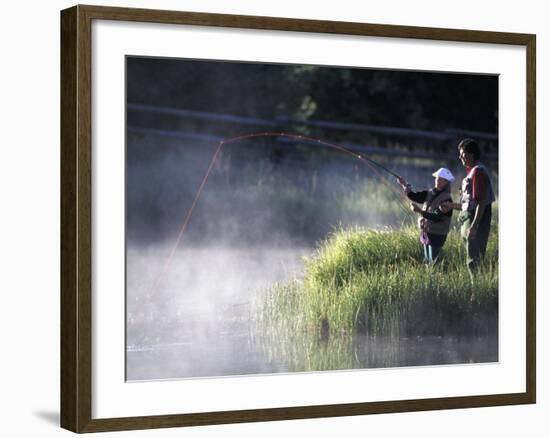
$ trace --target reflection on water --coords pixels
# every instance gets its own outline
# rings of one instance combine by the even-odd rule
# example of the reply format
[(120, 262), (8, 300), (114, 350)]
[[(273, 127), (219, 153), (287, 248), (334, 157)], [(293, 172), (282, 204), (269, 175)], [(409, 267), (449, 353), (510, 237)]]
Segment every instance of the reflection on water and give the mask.
[(385, 336), (369, 336), (360, 334), (347, 337), (334, 337), (327, 340), (312, 339), (308, 341), (284, 347), (279, 344), (274, 354), (287, 358), (289, 371), (308, 371), (397, 367), (414, 366), (498, 362), (498, 339), (495, 335), (477, 337), (433, 336), (405, 338)]
[(268, 336), (258, 332), (254, 319), (254, 300), (274, 282), (290, 278), (301, 270), (301, 257), (310, 252), (310, 248), (270, 250), (208, 249), (179, 251), (169, 271), (161, 281), (157, 290), (152, 290), (155, 278), (161, 270), (162, 251), (136, 249), (127, 251), (127, 380), (140, 380), (257, 374), (308, 371), (493, 362), (498, 361), (497, 319), (482, 321), (481, 325), (488, 327), (487, 331), (437, 336), (413, 337), (356, 335), (352, 336), (334, 336), (324, 339), (310, 335), (296, 333), (284, 339), (272, 333)]
[(335, 338), (327, 340), (314, 340), (308, 345), (300, 344), (288, 345), (285, 362), (278, 362), (270, 355), (253, 343), (247, 335), (221, 335), (207, 345), (199, 345), (194, 342), (153, 346), (128, 350), (129, 380), (139, 380), (193, 377), (204, 377), (305, 371), (334, 370), (456, 364), (498, 362), (498, 341), (496, 336), (478, 337), (459, 337), (374, 338), (363, 335), (345, 338)]
[(355, 347), (358, 351), (359, 357), (359, 362), (369, 367), (422, 366), (420, 365), (475, 363), (494, 362), (498, 361), (498, 339), (495, 334), (481, 337), (470, 337), (438, 336), (405, 338), (396, 340), (384, 339), (367, 339), (363, 336), (358, 339)]

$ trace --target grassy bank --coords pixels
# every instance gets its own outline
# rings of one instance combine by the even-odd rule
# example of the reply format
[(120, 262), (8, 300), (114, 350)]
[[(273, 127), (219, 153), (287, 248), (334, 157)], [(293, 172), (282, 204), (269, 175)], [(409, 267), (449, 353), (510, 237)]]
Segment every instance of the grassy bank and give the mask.
[(417, 230), (411, 227), (400, 230), (341, 229), (334, 232), (318, 248), (317, 253), (306, 259), (303, 277), (274, 286), (261, 304), (258, 319), (264, 332), (289, 339), (306, 334), (319, 339), (345, 336), (355, 333), (384, 336), (436, 336), (451, 332), (462, 334), (482, 334), (493, 327), (497, 317), (498, 305), (498, 229), (494, 225), (483, 269), (473, 280), (466, 267), (464, 246), (456, 229), (449, 234), (440, 263), (435, 266), (422, 265), (422, 252)]

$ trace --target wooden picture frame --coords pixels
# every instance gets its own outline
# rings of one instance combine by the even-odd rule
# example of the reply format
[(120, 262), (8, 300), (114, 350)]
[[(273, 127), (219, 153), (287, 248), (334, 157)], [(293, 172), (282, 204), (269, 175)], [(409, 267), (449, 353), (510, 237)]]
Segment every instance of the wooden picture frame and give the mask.
[[(536, 403), (536, 247), (535, 240), (536, 219), (535, 93), (536, 89), (535, 72), (536, 35), (524, 34), (387, 25), (201, 13), (86, 6), (76, 6), (61, 12), (61, 426), (77, 433), (138, 429), (328, 417)], [(104, 20), (299, 32), (426, 40), (523, 46), (526, 50), (526, 164), (527, 185), (526, 200), (526, 316), (525, 392), (451, 397), (287, 407), (115, 418), (92, 418), (92, 311), (92, 146), (92, 24), (93, 20)]]

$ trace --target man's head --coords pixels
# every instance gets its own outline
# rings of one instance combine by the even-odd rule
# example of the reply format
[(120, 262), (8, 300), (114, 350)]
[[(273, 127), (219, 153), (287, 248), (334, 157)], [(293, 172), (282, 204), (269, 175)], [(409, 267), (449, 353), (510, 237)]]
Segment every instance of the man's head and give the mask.
[(467, 138), (461, 141), (458, 146), (459, 154), (459, 158), (462, 163), (465, 167), (470, 167), (476, 162), (480, 159), (481, 152), (478, 144), (475, 140)]

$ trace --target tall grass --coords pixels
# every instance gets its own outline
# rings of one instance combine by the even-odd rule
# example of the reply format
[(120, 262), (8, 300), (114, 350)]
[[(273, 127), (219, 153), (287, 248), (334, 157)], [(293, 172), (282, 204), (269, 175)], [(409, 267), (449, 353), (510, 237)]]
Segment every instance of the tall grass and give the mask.
[(264, 333), (286, 338), (291, 344), (294, 338), (306, 334), (318, 339), (347, 336), (354, 333), (383, 336), (408, 336), (441, 335), (450, 332), (462, 334), (482, 334), (495, 326), (485, 321), (496, 321), (498, 306), (498, 229), (494, 223), (482, 271), (472, 277), (466, 267), (464, 246), (457, 229), (452, 230), (444, 247), (440, 263), (433, 265), (424, 265), (417, 230), (411, 226), (400, 230), (389, 229), (379, 230), (352, 228), (335, 230), (318, 248), (316, 253), (304, 260), (305, 266), (303, 277), (274, 286), (260, 304), (258, 320)]

